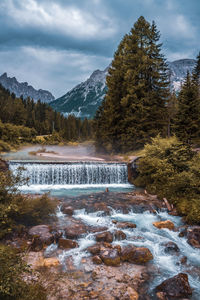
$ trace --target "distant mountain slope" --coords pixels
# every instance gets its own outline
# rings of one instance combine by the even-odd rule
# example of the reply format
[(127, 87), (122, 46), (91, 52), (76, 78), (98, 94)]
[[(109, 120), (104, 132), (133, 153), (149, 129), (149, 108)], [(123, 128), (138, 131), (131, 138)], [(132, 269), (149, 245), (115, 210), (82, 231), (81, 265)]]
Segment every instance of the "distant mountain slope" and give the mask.
[[(93, 72), (89, 79), (82, 83), (78, 85), (70, 91), (63, 96), (51, 102), (50, 105), (56, 110), (64, 114), (64, 115), (73, 114), (78, 117), (85, 118), (85, 117), (90, 118), (94, 116), (97, 109), (101, 103), (106, 93), (107, 89), (106, 82), (106, 78), (108, 71), (109, 66), (103, 71), (97, 70)], [(168, 62), (171, 84), (171, 88), (177, 91), (180, 89), (181, 83), (186, 75), (187, 71), (191, 72), (195, 65), (195, 60), (191, 59), (182, 59), (172, 62)]]
[(0, 76), (0, 83), (3, 87), (7, 89), (12, 93), (13, 93), (18, 97), (20, 97), (22, 94), (25, 100), (28, 97), (32, 98), (34, 101), (38, 101), (39, 99), (43, 102), (45, 102), (47, 103), (54, 100), (55, 98), (49, 91), (43, 90), (42, 89), (36, 90), (26, 82), (21, 83), (17, 81), (18, 80), (14, 77), (12, 78), (7, 76), (7, 73), (4, 73), (4, 74)]
[(82, 83), (78, 85), (66, 94), (65, 95), (50, 103), (53, 108), (58, 111), (64, 113), (64, 115), (73, 114), (78, 117), (85, 117), (89, 118), (93, 117), (97, 109), (101, 103), (105, 95), (107, 89), (106, 84), (106, 79), (108, 68), (103, 71), (97, 70), (93, 72), (89, 79)]
[(170, 79), (172, 84), (172, 88), (173, 88), (177, 91), (179, 91), (181, 86), (182, 81), (183, 82), (188, 70), (191, 74), (195, 66), (196, 60), (190, 59), (181, 59), (173, 62), (168, 62), (168, 64), (170, 71)]

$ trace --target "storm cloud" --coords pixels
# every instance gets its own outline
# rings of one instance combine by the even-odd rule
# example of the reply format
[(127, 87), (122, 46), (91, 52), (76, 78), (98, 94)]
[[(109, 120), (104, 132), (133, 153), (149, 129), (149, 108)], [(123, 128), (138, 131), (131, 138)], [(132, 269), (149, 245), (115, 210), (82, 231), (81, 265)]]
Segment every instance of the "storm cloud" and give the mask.
[(103, 69), (109, 64), (116, 49), (123, 35), (129, 32), (137, 18), (142, 15), (150, 22), (154, 19), (161, 34), (161, 39), (163, 43), (163, 52), (168, 60), (173, 60), (183, 58), (195, 58), (200, 49), (200, 18), (200, 4), (198, 0), (104, 0), (0, 0), (0, 73), (7, 72), (9, 76), (15, 76), (20, 81), (27, 81), (35, 87), (50, 90), (57, 98), (85, 79), (97, 68)]

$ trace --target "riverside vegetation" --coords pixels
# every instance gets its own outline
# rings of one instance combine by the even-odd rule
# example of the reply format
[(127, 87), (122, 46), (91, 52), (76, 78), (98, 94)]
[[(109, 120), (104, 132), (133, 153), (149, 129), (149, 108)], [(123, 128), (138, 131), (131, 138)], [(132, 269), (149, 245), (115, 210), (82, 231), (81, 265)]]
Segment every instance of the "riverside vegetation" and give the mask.
[[(1, 264), (0, 273), (0, 298), (3, 300), (23, 300), (27, 299), (38, 300), (42, 300), (46, 299), (46, 293), (44, 288), (39, 284), (28, 283), (23, 280), (23, 276), (31, 272), (29, 268), (22, 259), (19, 253), (11, 247), (5, 245), (5, 240), (11, 236), (22, 236), (26, 233), (27, 227), (40, 224), (44, 222), (48, 222), (52, 217), (50, 216), (54, 213), (56, 206), (56, 202), (51, 199), (46, 195), (39, 197), (30, 197), (22, 195), (17, 188), (25, 182), (19, 175), (15, 177), (8, 171), (1, 171), (0, 174), (0, 266)], [(26, 244), (24, 249), (26, 251)]]

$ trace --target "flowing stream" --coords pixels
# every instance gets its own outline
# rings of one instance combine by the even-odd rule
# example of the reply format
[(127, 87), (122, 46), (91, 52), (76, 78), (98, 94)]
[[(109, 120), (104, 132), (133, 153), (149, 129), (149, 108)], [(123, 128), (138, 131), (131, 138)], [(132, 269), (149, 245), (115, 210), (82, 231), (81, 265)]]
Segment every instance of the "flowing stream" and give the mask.
[[(84, 209), (76, 210), (73, 217), (82, 221), (87, 225), (94, 226), (106, 226), (111, 233), (115, 230), (119, 230), (112, 221), (114, 220), (122, 222), (131, 222), (137, 225), (137, 227), (133, 229), (121, 229), (126, 234), (127, 238), (121, 241), (114, 241), (113, 244), (117, 244), (122, 246), (132, 245), (140, 247), (145, 247), (149, 248), (153, 255), (154, 259), (150, 264), (156, 268), (154, 268), (153, 281), (151, 282), (150, 291), (153, 296), (154, 288), (164, 280), (176, 275), (181, 272), (188, 274), (190, 284), (194, 291), (191, 299), (196, 300), (200, 300), (200, 250), (194, 248), (189, 245), (184, 237), (179, 237), (179, 231), (171, 231), (167, 229), (160, 230), (153, 226), (153, 222), (164, 220), (170, 220), (174, 223), (176, 227), (183, 225), (180, 217), (171, 216), (166, 212), (160, 212), (156, 214), (153, 214), (149, 212), (137, 213), (131, 211), (126, 214), (120, 212), (112, 209), (111, 214), (106, 216), (104, 212), (87, 213)], [(62, 251), (59, 255), (59, 259), (64, 265), (67, 258), (72, 256), (75, 264), (79, 266), (82, 258), (90, 255), (87, 251), (87, 247), (94, 245), (96, 243), (95, 238), (95, 234), (89, 233), (77, 240), (80, 247), (66, 251)], [(180, 252), (170, 254), (166, 253), (164, 244), (170, 241), (176, 243), (180, 250)], [(59, 222), (64, 224), (66, 216), (58, 208), (57, 215)], [(56, 250), (57, 246), (53, 244), (46, 249), (46, 255), (48, 255)], [(187, 257), (187, 264), (181, 264), (180, 260), (183, 256)]]
[[(155, 214), (149, 212), (137, 213), (134, 208), (126, 214), (112, 209), (110, 214), (106, 215), (105, 212), (99, 212), (88, 213), (83, 209), (79, 210), (75, 210), (73, 217), (82, 221), (87, 225), (94, 226), (106, 226), (111, 233), (117, 229), (116, 226), (112, 221), (133, 222), (138, 226), (133, 229), (127, 229), (121, 230), (126, 234), (127, 238), (122, 241), (115, 241), (112, 243), (124, 246), (130, 244), (137, 246), (148, 247), (152, 253), (154, 258), (151, 263), (154, 268), (154, 279), (151, 283), (151, 290), (152, 294), (156, 285), (160, 284), (164, 280), (178, 274), (178, 273), (183, 272), (188, 274), (190, 285), (195, 290), (191, 299), (200, 300), (200, 250), (192, 247), (188, 244), (185, 237), (179, 237), (179, 231), (171, 231), (167, 229), (160, 230), (154, 227), (152, 223), (156, 221), (165, 220), (170, 220), (174, 223), (176, 227), (183, 225), (181, 218), (168, 215), (167, 212), (159, 212)], [(21, 188), (26, 192), (32, 191), (37, 192), (42, 190), (47, 191), (53, 189), (59, 191), (64, 191), (61, 193), (70, 196), (69, 190), (75, 191), (80, 190), (82, 194), (85, 188), (91, 193), (97, 188), (103, 188), (105, 191), (105, 187), (123, 189), (134, 189), (128, 182), (127, 165), (123, 163), (78, 162), (58, 162), (24, 161), (10, 161), (9, 165), (12, 172), (17, 175), (19, 167), (23, 167), (21, 171), (24, 178), (28, 178), (28, 185), (25, 185)], [(76, 265), (80, 264), (81, 258), (89, 256), (86, 248), (91, 245), (95, 244), (95, 234), (91, 233), (87, 233), (78, 240), (79, 247), (66, 251), (62, 250), (59, 254), (59, 260), (64, 264), (66, 258), (72, 256)], [(175, 242), (179, 248), (181, 252), (170, 254), (165, 252), (165, 248), (164, 244), (170, 241)], [(58, 209), (57, 216), (60, 224), (65, 224), (67, 216)], [(46, 255), (50, 255), (56, 251), (58, 245), (52, 244), (46, 250)], [(182, 265), (179, 260), (186, 255), (187, 263)]]

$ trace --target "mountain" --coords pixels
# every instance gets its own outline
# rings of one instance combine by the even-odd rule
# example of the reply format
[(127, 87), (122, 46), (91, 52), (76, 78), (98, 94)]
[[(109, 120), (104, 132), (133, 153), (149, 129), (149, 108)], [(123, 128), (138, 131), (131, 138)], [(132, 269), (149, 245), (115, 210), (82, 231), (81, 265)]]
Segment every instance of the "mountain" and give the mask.
[(192, 59), (181, 59), (173, 62), (168, 62), (169, 72), (171, 84), (171, 87), (176, 90), (174, 91), (179, 91), (181, 86), (182, 81), (183, 82), (188, 70), (191, 74), (195, 66), (196, 60)]
[[(83, 118), (90, 118), (94, 117), (95, 113), (102, 101), (104, 97), (107, 90), (106, 81), (106, 77), (108, 73), (108, 67), (103, 71), (97, 70), (93, 72), (89, 79), (82, 83), (78, 85), (70, 91), (63, 96), (49, 103), (56, 110), (62, 113), (66, 116), (70, 114), (73, 114), (78, 117)], [(182, 59), (171, 62), (168, 62), (169, 69), (169, 73), (171, 84), (171, 89), (175, 89), (175, 91), (179, 91), (182, 83), (186, 75), (187, 71), (192, 72), (196, 61), (192, 59)]]
[(4, 74), (0, 76), (0, 84), (5, 88), (9, 90), (10, 92), (15, 94), (17, 96), (15, 97), (20, 97), (22, 94), (24, 99), (25, 99), (28, 97), (32, 98), (35, 102), (39, 100), (39, 98), (42, 102), (46, 102), (47, 103), (54, 100), (56, 98), (48, 91), (40, 89), (38, 90), (35, 89), (26, 82), (21, 82), (23, 83), (18, 82), (16, 78), (14, 77), (12, 78), (7, 76), (7, 73), (4, 73)]

